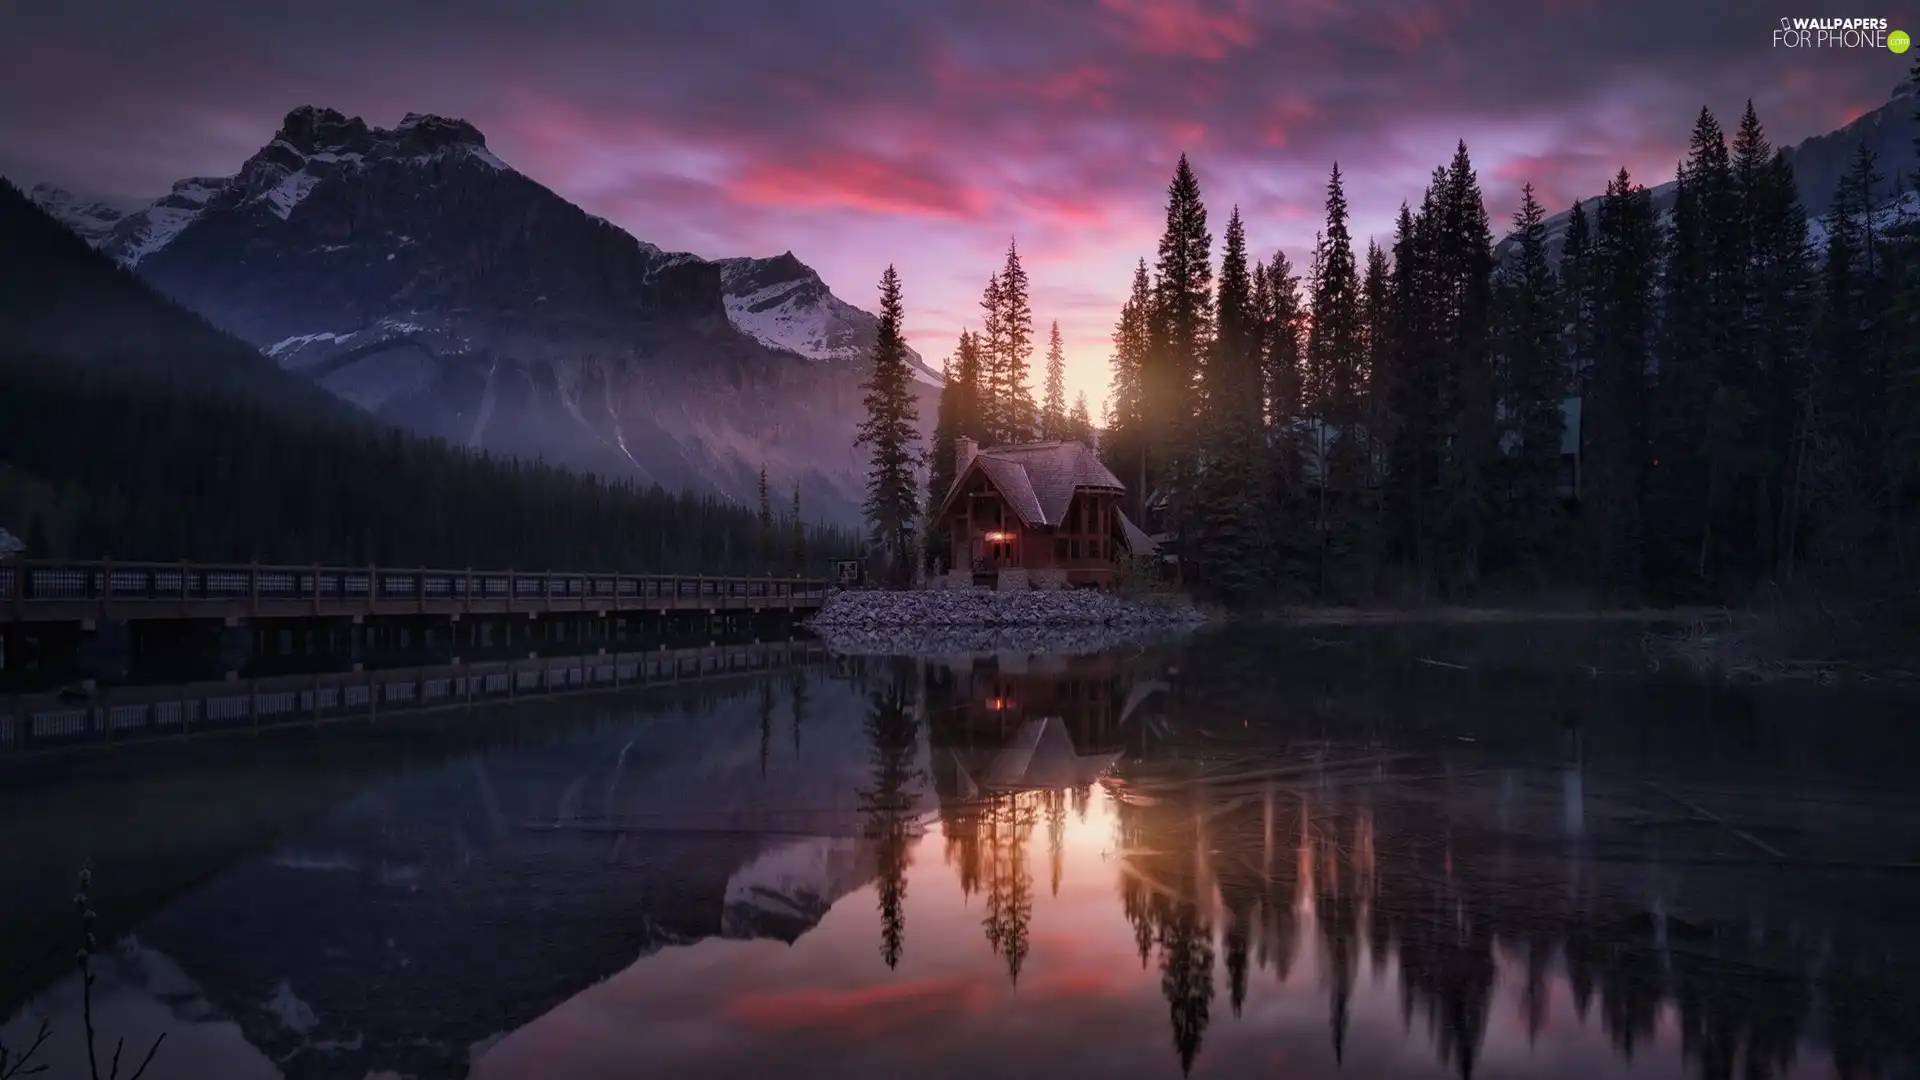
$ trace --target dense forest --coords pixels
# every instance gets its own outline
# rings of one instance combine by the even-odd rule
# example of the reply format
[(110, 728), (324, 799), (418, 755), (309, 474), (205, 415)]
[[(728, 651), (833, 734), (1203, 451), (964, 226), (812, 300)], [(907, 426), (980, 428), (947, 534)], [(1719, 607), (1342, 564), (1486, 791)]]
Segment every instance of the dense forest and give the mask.
[(496, 459), (383, 427), (162, 298), (33, 206), (18, 190), (0, 181), (0, 524), (26, 541), (28, 556), (450, 566), (676, 572), (817, 572), (859, 543), (846, 531), (807, 526), (798, 500), (761, 486), (758, 507), (609, 481), (531, 462)]
[[(1508, 237), (1497, 244), (1465, 143), (1414, 203), (1402, 204), (1391, 243), (1356, 245), (1339, 167), (1325, 186), (1325, 222), (1306, 268), (1250, 254), (1238, 208), (1228, 216), (1218, 265), (1198, 175), (1183, 156), (1170, 187), (1156, 261), (1140, 261), (1114, 334), (1113, 377), (1100, 453), (1134, 491), (1134, 511), (1167, 540), (1183, 578), (1230, 602), (1488, 597), (1575, 585), (1618, 600), (1745, 601), (1765, 587), (1806, 585), (1879, 596), (1920, 573), (1920, 357), (1899, 330), (1920, 308), (1920, 224), (1886, 209), (1879, 194), (1916, 162), (1881, 162), (1863, 145), (1824, 222), (1808, 223), (1788, 164), (1750, 107), (1730, 135), (1707, 109), (1696, 117), (1671, 212), (1656, 214), (1648, 190), (1622, 169), (1599, 198), (1574, 206), (1563, 243), (1550, 245), (1544, 210), (1528, 186)], [(931, 470), (935, 491), (952, 482), (951, 437), (969, 433), (987, 443), (1051, 434), (1031, 407), (1022, 372), (1032, 322), (1012, 255), (986, 292), (984, 332), (963, 334), (942, 401)]]

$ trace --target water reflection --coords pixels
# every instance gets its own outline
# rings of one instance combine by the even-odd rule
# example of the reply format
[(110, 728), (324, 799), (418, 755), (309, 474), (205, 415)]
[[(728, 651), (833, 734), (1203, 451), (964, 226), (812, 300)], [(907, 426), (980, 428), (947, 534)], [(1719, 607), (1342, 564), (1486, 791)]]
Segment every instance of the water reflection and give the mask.
[[(1397, 650), (1299, 641), (1052, 660), (1018, 656), (875, 662), (768, 678), (689, 716), (635, 717), (561, 739), (494, 748), (381, 781), (267, 856), (243, 860), (135, 927), (117, 983), (131, 1025), (170, 1015), (181, 1049), (149, 1075), (240, 1075), (236, 1045), (286, 1077), (486, 1077), (1025, 1075), (1699, 1076), (1911, 1076), (1919, 1011), (1915, 801), (1878, 785), (1906, 737), (1851, 700), (1853, 748), (1804, 734), (1815, 715), (1787, 696), (1498, 666), (1489, 652), (1444, 654), (1467, 670), (1411, 662), (1448, 646), (1425, 638)], [(60, 983), (6, 1028), (10, 1036), (43, 1011), (70, 1022), (70, 987)]]

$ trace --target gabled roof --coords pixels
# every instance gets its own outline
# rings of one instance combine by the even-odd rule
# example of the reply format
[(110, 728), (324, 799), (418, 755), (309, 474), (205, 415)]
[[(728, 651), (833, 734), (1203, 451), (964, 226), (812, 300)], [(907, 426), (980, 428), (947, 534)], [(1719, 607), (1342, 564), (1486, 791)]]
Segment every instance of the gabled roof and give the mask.
[(1056, 790), (1091, 784), (1119, 758), (1119, 751), (1085, 756), (1079, 753), (1063, 720), (1057, 717), (1046, 717), (1027, 721), (993, 760), (976, 784), (995, 791)]
[(944, 515), (958, 490), (974, 470), (982, 470), (1027, 526), (1057, 525), (1064, 519), (1075, 491), (1088, 490), (1124, 492), (1124, 486), (1084, 443), (1068, 440), (986, 447), (977, 451), (973, 464), (958, 477), (939, 510)]
[(1129, 550), (1136, 555), (1148, 555), (1155, 552), (1156, 544), (1148, 535), (1131, 521), (1119, 507), (1114, 508)]

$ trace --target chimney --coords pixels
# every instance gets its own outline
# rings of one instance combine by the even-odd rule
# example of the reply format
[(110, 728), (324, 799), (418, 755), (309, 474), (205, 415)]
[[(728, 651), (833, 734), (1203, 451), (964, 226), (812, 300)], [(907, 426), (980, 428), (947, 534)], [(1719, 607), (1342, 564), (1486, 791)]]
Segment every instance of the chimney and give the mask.
[(955, 446), (955, 475), (958, 476), (964, 473), (973, 461), (977, 454), (978, 446), (973, 438), (966, 436), (961, 436), (956, 439)]

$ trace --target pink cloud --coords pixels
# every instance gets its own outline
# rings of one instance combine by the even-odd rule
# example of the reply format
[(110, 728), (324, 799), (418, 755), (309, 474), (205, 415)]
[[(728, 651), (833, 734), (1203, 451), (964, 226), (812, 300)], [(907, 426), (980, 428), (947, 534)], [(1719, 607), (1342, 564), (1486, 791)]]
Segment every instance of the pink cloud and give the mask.
[(1223, 6), (1202, 0), (1099, 0), (1102, 8), (1126, 22), (1132, 46), (1151, 55), (1210, 61), (1218, 61), (1254, 45), (1260, 38), (1259, 26), (1251, 17), (1251, 3), (1236, 2)]
[(725, 185), (731, 197), (751, 205), (806, 209), (850, 209), (872, 213), (977, 218), (990, 202), (987, 192), (950, 178), (946, 170), (929, 161), (905, 162), (840, 149), (829, 152), (801, 154), (787, 160), (749, 162)]

